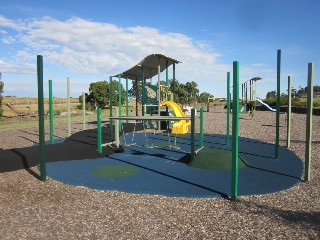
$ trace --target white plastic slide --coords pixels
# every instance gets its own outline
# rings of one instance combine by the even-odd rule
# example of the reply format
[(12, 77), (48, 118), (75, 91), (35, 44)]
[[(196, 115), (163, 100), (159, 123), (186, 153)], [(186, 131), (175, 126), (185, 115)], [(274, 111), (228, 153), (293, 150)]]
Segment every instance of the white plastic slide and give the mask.
[(271, 108), (268, 104), (264, 103), (262, 100), (258, 99), (255, 100), (257, 101), (268, 108), (270, 110), (274, 112), (276, 112), (276, 109)]

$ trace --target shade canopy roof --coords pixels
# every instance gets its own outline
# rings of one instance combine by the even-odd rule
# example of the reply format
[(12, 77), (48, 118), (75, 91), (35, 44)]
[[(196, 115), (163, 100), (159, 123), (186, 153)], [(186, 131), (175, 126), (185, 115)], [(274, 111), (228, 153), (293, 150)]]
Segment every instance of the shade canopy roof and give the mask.
[(181, 63), (181, 62), (177, 60), (167, 56), (160, 54), (151, 54), (145, 58), (137, 64), (128, 70), (125, 71), (114, 76), (115, 77), (119, 76), (119, 75), (123, 78), (129, 77), (128, 78), (128, 79), (135, 80), (141, 80), (142, 78), (142, 67), (143, 69), (144, 78), (147, 79), (157, 75), (158, 73), (158, 66), (160, 63), (160, 72), (164, 71), (166, 68), (168, 62), (168, 67), (174, 63)]

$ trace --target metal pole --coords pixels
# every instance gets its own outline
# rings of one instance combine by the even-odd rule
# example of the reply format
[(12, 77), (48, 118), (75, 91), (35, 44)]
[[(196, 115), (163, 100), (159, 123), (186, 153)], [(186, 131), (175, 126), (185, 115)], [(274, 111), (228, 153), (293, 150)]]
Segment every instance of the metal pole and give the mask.
[(200, 109), (200, 148), (204, 146), (204, 142), (203, 144), (204, 138), (204, 121), (203, 117), (204, 113), (204, 109), (202, 106)]
[(43, 58), (41, 55), (37, 55), (37, 67), (38, 87), (38, 105), (39, 125), (39, 139), (40, 159), (40, 180), (42, 181), (46, 181), (46, 160), (45, 143), (45, 139), (44, 118), (44, 109), (43, 88)]
[(98, 144), (98, 152), (101, 153), (102, 153), (102, 138), (101, 123), (101, 108), (97, 108), (97, 135), (98, 135), (97, 137), (98, 141), (97, 146)]
[(175, 74), (175, 63), (173, 63), (173, 101), (176, 102), (175, 85), (176, 83)]
[(291, 86), (291, 78), (292, 77), (288, 76), (288, 100), (287, 117), (287, 148), (290, 148), (291, 142), (291, 103), (292, 99), (291, 94), (292, 87)]
[[(129, 116), (129, 104), (128, 89), (128, 77), (126, 77), (126, 116)], [(128, 123), (128, 120), (127, 121)]]
[(168, 61), (166, 58), (166, 86), (169, 86), (169, 82), (168, 69)]
[[(119, 126), (120, 120), (118, 119), (116, 120), (115, 121), (115, 130), (116, 128), (115, 133), (115, 143), (118, 148), (120, 144), (119, 141), (119, 131), (120, 133), (119, 128), (120, 130)], [(116, 111), (116, 117), (118, 117), (118, 111)]]
[(71, 134), (71, 110), (70, 95), (70, 80), (68, 76), (67, 79), (67, 107), (68, 111), (67, 109), (68, 121), (68, 138)]
[(136, 87), (135, 91), (136, 95), (136, 116), (138, 116), (138, 80), (137, 77), (135, 81), (136, 83)]
[(313, 92), (314, 72), (314, 64), (309, 62), (308, 67), (308, 76), (307, 97), (307, 112), (306, 133), (306, 137), (305, 166), (305, 175), (304, 180), (306, 181), (310, 181), (311, 161), (311, 157), (312, 153), (311, 149), (312, 141), (312, 124), (313, 104)]
[[(161, 100), (160, 93), (160, 75), (161, 71), (160, 66), (161, 68), (160, 63), (160, 56), (158, 56), (158, 87), (157, 91), (158, 97), (158, 116), (160, 116), (160, 106), (161, 108), (160, 101)], [(158, 130), (160, 130), (161, 129), (160, 122), (159, 120), (158, 122)]]
[[(112, 83), (112, 76), (110, 76), (109, 79), (109, 109), (110, 111), (109, 116), (112, 117), (113, 99), (112, 89), (113, 91)], [(113, 120), (111, 119), (109, 120), (110, 132), (110, 137), (112, 140), (114, 136), (113, 127)]]
[(193, 107), (191, 110), (191, 161), (194, 161), (195, 153), (195, 110)]
[[(118, 78), (118, 111), (117, 111), (119, 116), (123, 115), (122, 114), (122, 89), (121, 80), (121, 76), (119, 73)], [(119, 129), (117, 130), (121, 131), (121, 122), (119, 122)]]
[(279, 138), (280, 134), (279, 130), (280, 120), (280, 88), (281, 70), (281, 49), (277, 50), (277, 91), (276, 110), (276, 134), (275, 153), (275, 158), (278, 159), (279, 157)]
[(86, 128), (86, 107), (85, 98), (85, 94), (83, 91), (82, 96), (82, 100), (83, 114), (83, 130), (87, 129)]
[(141, 81), (142, 85), (141, 83), (142, 87), (141, 85), (142, 93), (142, 101), (141, 99), (142, 107), (142, 116), (146, 115), (145, 114), (144, 109), (144, 107), (143, 107), (145, 103), (144, 102), (144, 97), (145, 99), (144, 92), (145, 85), (144, 78), (144, 69), (142, 66), (141, 70), (141, 74), (142, 78), (141, 76), (142, 80), (141, 78), (142, 83)]
[(227, 72), (227, 118), (226, 135), (226, 145), (229, 145), (230, 135), (230, 72)]
[(231, 188), (231, 199), (236, 202), (238, 195), (238, 158), (239, 142), (238, 138), (239, 132), (239, 62), (234, 60), (233, 65), (233, 108), (232, 106), (233, 111), (232, 118), (233, 116), (232, 123), (232, 172), (231, 183), (232, 181)]
[(49, 113), (50, 129), (50, 144), (54, 144), (54, 119), (53, 106), (53, 102), (52, 85), (52, 80), (49, 80)]

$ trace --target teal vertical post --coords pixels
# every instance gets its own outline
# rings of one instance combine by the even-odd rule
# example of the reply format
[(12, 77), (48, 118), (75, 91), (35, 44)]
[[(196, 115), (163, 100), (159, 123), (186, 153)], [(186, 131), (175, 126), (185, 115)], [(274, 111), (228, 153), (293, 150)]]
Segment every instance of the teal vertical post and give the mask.
[(203, 144), (204, 138), (204, 109), (202, 106), (200, 109), (200, 148), (204, 146), (204, 142)]
[(176, 86), (175, 71), (175, 63), (173, 63), (173, 89), (172, 87), (173, 91), (173, 101), (176, 102), (176, 92), (175, 94), (176, 89), (175, 84)]
[[(126, 116), (129, 116), (129, 104), (128, 89), (128, 77), (126, 77)], [(128, 119), (127, 122), (128, 124)]]
[(136, 116), (138, 116), (138, 81), (137, 77), (135, 81), (136, 85), (135, 91), (136, 95), (135, 93), (136, 100), (135, 104), (136, 102)]
[(71, 135), (71, 110), (70, 95), (70, 80), (68, 76), (67, 81), (67, 108), (68, 124), (68, 137), (72, 136)]
[(287, 148), (290, 148), (291, 142), (291, 107), (292, 97), (291, 98), (292, 91), (291, 82), (291, 78), (292, 77), (288, 76), (288, 99), (287, 116)]
[(195, 110), (193, 107), (191, 110), (191, 161), (194, 161), (195, 155)]
[(239, 142), (238, 138), (239, 132), (239, 62), (234, 60), (233, 65), (233, 95), (232, 118), (233, 116), (232, 123), (232, 174), (231, 181), (232, 179), (231, 192), (231, 199), (236, 202), (238, 195), (238, 158)]
[(52, 85), (52, 80), (49, 80), (49, 116), (50, 132), (50, 144), (54, 144), (54, 119), (53, 106), (53, 102)]
[[(121, 76), (119, 73), (118, 78), (118, 115), (121, 116), (122, 116), (122, 87), (121, 80)], [(121, 119), (119, 122), (119, 127), (118, 131), (121, 131), (122, 127), (121, 128), (122, 124), (121, 126)]]
[(101, 108), (97, 108), (97, 136), (98, 144), (97, 142), (98, 148), (98, 152), (101, 153), (102, 153), (102, 138), (101, 123)]
[(311, 161), (311, 157), (312, 153), (311, 149), (312, 141), (312, 124), (313, 104), (313, 91), (314, 71), (314, 64), (309, 62), (308, 67), (308, 76), (307, 97), (307, 110), (306, 131), (306, 145), (305, 150), (306, 148), (305, 155), (305, 175), (304, 180), (306, 181), (310, 181)]
[[(112, 90), (113, 90), (112, 85), (112, 76), (110, 76), (109, 79), (109, 109), (110, 111), (109, 116), (112, 117), (113, 99), (112, 101), (113, 97)], [(110, 137), (112, 140), (114, 136), (113, 127), (113, 120), (111, 119), (109, 120), (110, 132)]]
[(230, 72), (227, 72), (227, 117), (226, 134), (226, 145), (229, 145), (230, 141)]
[(83, 91), (82, 96), (82, 100), (83, 114), (83, 130), (87, 129), (86, 128), (86, 107), (85, 98), (85, 94)]
[(144, 113), (145, 108), (144, 110), (144, 103), (145, 105), (144, 100), (145, 96), (144, 95), (145, 82), (144, 79), (145, 81), (144, 74), (144, 70), (142, 66), (141, 71), (141, 77), (142, 75), (141, 80), (141, 86), (142, 84), (141, 89), (141, 93), (142, 97), (141, 101), (142, 105), (142, 116), (144, 116), (145, 112)]
[(166, 86), (169, 86), (169, 81), (168, 68), (168, 61), (166, 58)]
[(279, 129), (280, 121), (280, 88), (281, 70), (281, 49), (277, 50), (277, 91), (276, 110), (276, 132), (275, 151), (275, 159), (278, 159), (279, 157), (279, 141), (280, 133)]
[(40, 180), (42, 181), (46, 181), (46, 160), (45, 143), (45, 139), (44, 118), (44, 109), (43, 88), (43, 58), (41, 55), (37, 55), (37, 68), (38, 88), (38, 105), (39, 125), (39, 134), (40, 164)]

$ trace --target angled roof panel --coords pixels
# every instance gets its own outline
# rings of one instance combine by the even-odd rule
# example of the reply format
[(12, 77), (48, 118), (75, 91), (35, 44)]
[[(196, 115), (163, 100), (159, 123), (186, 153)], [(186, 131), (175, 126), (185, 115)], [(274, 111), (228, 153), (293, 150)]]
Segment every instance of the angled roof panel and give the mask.
[(160, 54), (151, 54), (145, 58), (137, 64), (128, 70), (119, 74), (115, 75), (115, 77), (119, 75), (120, 74), (122, 78), (124, 78), (128, 77), (128, 79), (135, 80), (137, 79), (140, 80), (142, 79), (142, 72), (141, 70), (143, 67), (144, 71), (144, 75), (145, 79), (147, 79), (157, 75), (158, 73), (158, 62), (160, 59), (160, 72), (164, 71), (166, 68), (166, 61), (168, 61), (168, 66), (172, 65), (174, 63), (181, 63), (181, 62), (177, 60), (167, 56)]

